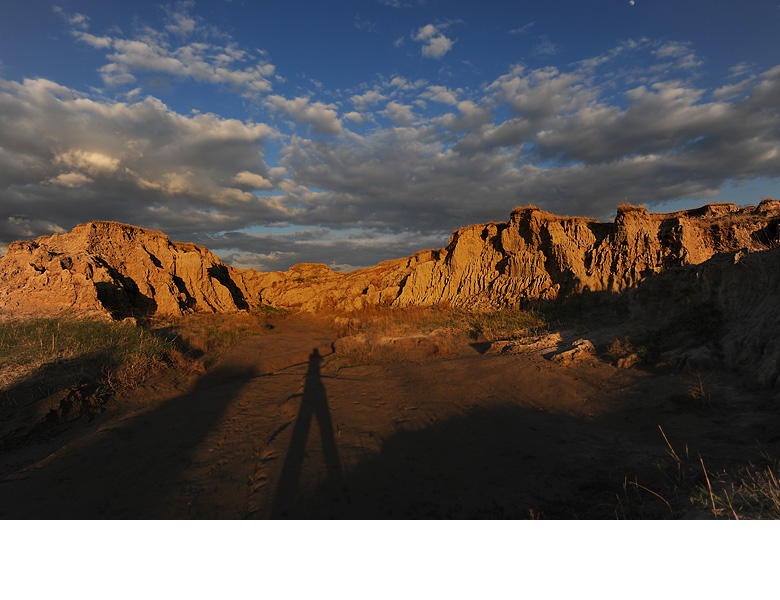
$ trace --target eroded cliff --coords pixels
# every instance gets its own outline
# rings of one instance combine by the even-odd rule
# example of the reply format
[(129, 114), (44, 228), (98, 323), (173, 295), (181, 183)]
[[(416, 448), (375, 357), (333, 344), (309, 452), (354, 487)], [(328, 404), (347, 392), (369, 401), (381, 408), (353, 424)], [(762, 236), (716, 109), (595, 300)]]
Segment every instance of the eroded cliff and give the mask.
[(75, 228), (72, 232), (9, 244), (7, 255), (0, 260), (0, 313), (14, 316), (61, 315), (113, 318), (161, 316), (175, 316), (190, 312), (233, 312), (247, 308), (254, 295), (241, 286), (241, 277), (232, 267), (225, 265), (207, 249), (191, 244), (171, 242), (163, 233), (112, 222), (91, 222)]
[(780, 246), (780, 201), (766, 200), (756, 207), (740, 208), (732, 204), (708, 205), (698, 209), (671, 213), (650, 213), (642, 207), (621, 206), (613, 223), (601, 223), (592, 219), (556, 216), (532, 207), (514, 209), (508, 222), (468, 226), (454, 231), (446, 248), (419, 252), (406, 259), (399, 259), (347, 274), (333, 273), (323, 265), (298, 265), (286, 273), (252, 274), (250, 287), (259, 291), (264, 301), (277, 305), (312, 310), (325, 307), (354, 308), (380, 303), (398, 306), (448, 304), (453, 306), (495, 308), (513, 306), (534, 298), (551, 299), (585, 291), (620, 292), (672, 267), (702, 263), (717, 254), (740, 250), (753, 252)]
[(206, 249), (193, 244), (173, 243), (162, 233), (110, 222), (94, 222), (76, 227), (72, 232), (9, 244), (7, 255), (0, 260), (0, 313), (7, 315), (62, 314), (98, 315), (113, 318), (181, 315), (190, 312), (232, 312), (265, 305), (303, 310), (330, 308), (346, 310), (379, 304), (396, 306), (445, 304), (476, 308), (497, 308), (518, 305), (529, 299), (551, 299), (587, 291), (620, 292), (671, 268), (703, 263), (717, 254), (740, 251), (756, 252), (780, 246), (780, 201), (766, 200), (756, 207), (740, 208), (732, 204), (707, 205), (699, 209), (669, 213), (650, 213), (642, 207), (621, 206), (613, 224), (584, 218), (556, 216), (532, 207), (514, 209), (508, 222), (468, 226), (454, 231), (446, 248), (426, 251), (349, 273), (332, 272), (326, 265), (300, 264), (285, 272), (262, 273), (233, 269)]

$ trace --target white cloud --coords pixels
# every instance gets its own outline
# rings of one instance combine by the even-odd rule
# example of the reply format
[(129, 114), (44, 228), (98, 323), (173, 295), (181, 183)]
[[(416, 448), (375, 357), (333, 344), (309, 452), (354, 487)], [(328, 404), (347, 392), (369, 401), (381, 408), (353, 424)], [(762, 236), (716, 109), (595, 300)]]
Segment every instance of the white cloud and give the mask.
[(179, 2), (176, 8), (167, 7), (163, 7), (168, 14), (168, 22), (166, 29), (180, 36), (186, 36), (194, 32), (198, 25), (198, 19), (190, 15), (187, 11), (195, 6), (195, 2)]
[(261, 175), (247, 171), (238, 172), (234, 178), (237, 183), (245, 184), (256, 190), (262, 190), (271, 189), (275, 186), (272, 182)]
[[(180, 78), (189, 78), (200, 82), (229, 86), (251, 99), (272, 90), (271, 78), (275, 75), (275, 67), (263, 58), (241, 49), (225, 35), (201, 24), (198, 18), (192, 17), (187, 11), (194, 3), (184, 2), (178, 4), (176, 11), (166, 7), (169, 16), (165, 31), (158, 31), (148, 27), (141, 30), (135, 37), (129, 38), (108, 35), (98, 36), (88, 32), (88, 19), (82, 15), (68, 15), (59, 8), (58, 12), (73, 26), (71, 32), (75, 38), (99, 50), (106, 50), (108, 62), (98, 70), (105, 84), (109, 86), (120, 86), (134, 83), (138, 73), (157, 73)], [(182, 41), (196, 32), (203, 41), (186, 43)]]
[(344, 118), (348, 119), (358, 125), (362, 125), (366, 122), (366, 118), (363, 114), (353, 111), (348, 113), (344, 114)]
[(365, 110), (369, 105), (374, 104), (386, 99), (386, 96), (375, 90), (371, 90), (359, 95), (353, 95), (350, 100), (359, 110)]
[(46, 182), (52, 184), (59, 185), (70, 188), (77, 188), (93, 182), (91, 178), (79, 172), (70, 172), (61, 174), (56, 177), (50, 179)]
[(520, 27), (514, 28), (509, 31), (510, 34), (517, 35), (523, 35), (528, 34), (531, 29), (535, 24), (535, 20), (534, 22), (530, 22)]
[(133, 103), (97, 101), (47, 80), (27, 80), (21, 84), (0, 79), (0, 239), (7, 241), (20, 237), (22, 224), (39, 235), (50, 231), (38, 222), (41, 215), (67, 230), (80, 222), (98, 219), (117, 220), (166, 230), (170, 233), (183, 230), (212, 230), (243, 226), (256, 219), (288, 219), (292, 210), (277, 198), (260, 198), (244, 190), (248, 182), (260, 189), (269, 189), (266, 182), (285, 173), (266, 169), (261, 145), (275, 134), (269, 126), (221, 118), (211, 114), (180, 115), (152, 97)]
[(392, 78), (389, 84), (392, 87), (397, 88), (404, 91), (410, 91), (408, 90), (418, 89), (426, 85), (427, 81), (423, 79), (419, 79), (414, 81), (410, 81), (403, 77), (396, 76)]
[(475, 103), (469, 100), (465, 100), (457, 104), (459, 115), (448, 113), (439, 118), (439, 122), (452, 131), (463, 131), (476, 130), (493, 119), (493, 114), (490, 110)]
[(671, 41), (663, 44), (653, 51), (656, 57), (670, 62), (663, 64), (659, 64), (656, 68), (666, 70), (670, 68), (674, 68), (686, 70), (692, 70), (700, 67), (703, 63), (692, 49), (692, 44), (688, 42), (681, 42)]
[(446, 54), (453, 47), (453, 41), (440, 32), (438, 28), (431, 24), (420, 28), (414, 37), (415, 41), (423, 41), (422, 55), (431, 58), (440, 58)]
[(729, 76), (734, 78), (741, 77), (753, 72), (753, 68), (750, 64), (745, 62), (741, 62), (736, 65), (732, 66), (729, 70)]
[(310, 124), (315, 132), (326, 135), (336, 135), (341, 132), (342, 125), (335, 106), (317, 102), (310, 102), (308, 98), (300, 97), (290, 100), (277, 95), (267, 97), (266, 104), (271, 110), (285, 112), (291, 116), (297, 124)]
[(453, 105), (457, 104), (458, 100), (454, 93), (445, 86), (428, 86), (427, 91), (420, 95), (427, 99), (446, 104)]
[(538, 56), (552, 56), (557, 54), (561, 51), (558, 45), (550, 41), (546, 35), (539, 36), (539, 42), (533, 50), (533, 55)]
[(385, 116), (396, 124), (402, 126), (410, 125), (414, 122), (415, 118), (411, 108), (411, 106), (406, 105), (393, 101), (392, 101), (387, 104), (384, 114)]
[(112, 37), (104, 36), (96, 36), (84, 31), (75, 31), (74, 34), (78, 39), (97, 49), (110, 49), (113, 43)]
[(356, 14), (353, 21), (355, 28), (361, 31), (373, 32), (377, 32), (377, 23), (371, 19), (367, 19), (361, 18), (359, 14)]
[[(724, 184), (780, 176), (780, 65), (752, 78), (748, 74), (712, 90), (692, 85), (689, 72), (664, 70), (690, 63), (691, 45), (631, 39), (598, 56), (559, 68), (512, 67), (492, 82), (475, 89), (447, 88), (444, 80), (414, 80), (397, 73), (355, 93), (337, 92), (325, 104), (312, 97), (268, 96), (257, 108), (299, 124), (289, 136), (263, 123), (222, 118), (213, 114), (179, 114), (157, 99), (128, 92), (125, 102), (107, 101), (43, 79), (16, 82), (0, 80), (0, 241), (50, 232), (53, 226), (68, 229), (80, 221), (105, 218), (161, 229), (177, 239), (199, 241), (241, 263), (283, 268), (301, 260), (360, 265), (446, 243), (449, 229), (466, 224), (506, 218), (513, 205), (532, 202), (548, 210), (606, 218), (624, 198), (652, 206), (664, 201), (716, 194)], [(189, 77), (205, 77), (221, 65), (231, 73), (255, 54), (225, 43), (213, 43), (193, 36), (173, 44), (169, 30), (148, 38), (133, 37), (147, 47), (123, 48), (124, 56), (137, 56), (140, 64), (171, 58), (155, 68), (194, 69)], [(216, 234), (261, 225), (286, 228), (266, 235)], [(142, 67), (122, 69), (115, 62), (105, 75), (134, 77)], [(342, 120), (372, 127), (343, 127)], [(205, 66), (197, 67), (197, 57), (209, 57)], [(266, 153), (280, 158), (267, 166)], [(433, 40), (440, 30), (421, 32)]]
[(113, 157), (102, 153), (76, 149), (72, 149), (56, 156), (53, 162), (85, 171), (94, 176), (100, 173), (111, 173), (117, 170), (120, 161), (119, 158)]

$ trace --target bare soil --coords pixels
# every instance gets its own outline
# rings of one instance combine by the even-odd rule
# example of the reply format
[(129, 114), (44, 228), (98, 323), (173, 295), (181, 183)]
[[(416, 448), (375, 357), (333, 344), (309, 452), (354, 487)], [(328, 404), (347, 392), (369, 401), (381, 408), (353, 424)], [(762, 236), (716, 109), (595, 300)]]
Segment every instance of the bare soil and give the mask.
[(448, 356), (425, 356), (350, 367), (332, 350), (335, 338), (326, 327), (302, 318), (277, 317), (271, 334), (243, 339), (214, 366), (182, 383), (168, 375), (112, 401), (106, 412), (92, 419), (52, 425), (46, 432), (5, 447), (0, 457), (0, 517), (7, 519), (197, 518), (202, 519), (275, 518), (669, 518), (713, 516), (706, 506), (691, 500), (690, 490), (706, 484), (700, 459), (711, 474), (759, 459), (759, 452), (780, 455), (780, 418), (776, 394), (755, 388), (736, 373), (684, 373), (664, 368), (618, 369), (596, 356), (568, 364), (556, 362), (534, 347), (519, 353), (491, 354), (484, 345), (464, 343)]

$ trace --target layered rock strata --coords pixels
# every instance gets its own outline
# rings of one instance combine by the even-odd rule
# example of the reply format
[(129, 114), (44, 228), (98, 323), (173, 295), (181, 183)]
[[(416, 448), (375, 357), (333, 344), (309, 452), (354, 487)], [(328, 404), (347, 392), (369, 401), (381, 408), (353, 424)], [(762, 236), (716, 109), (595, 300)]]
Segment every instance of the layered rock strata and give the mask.
[(420, 251), (411, 257), (388, 262), (347, 274), (333, 273), (324, 265), (298, 265), (285, 273), (252, 274), (251, 286), (258, 290), (264, 301), (277, 305), (312, 310), (325, 307), (356, 308), (381, 303), (397, 306), (447, 304), (455, 306), (494, 308), (513, 306), (529, 299), (551, 299), (585, 291), (619, 292), (672, 267), (701, 263), (719, 253), (741, 250), (751, 252), (764, 250), (780, 245), (780, 201), (766, 200), (756, 207), (740, 208), (732, 204), (707, 205), (700, 209), (655, 215), (640, 207), (621, 206), (614, 223), (601, 223), (592, 219), (556, 216), (532, 207), (514, 209), (508, 222), (474, 225), (455, 230), (446, 249)]
[(556, 216), (532, 207), (514, 209), (508, 222), (474, 225), (454, 231), (446, 248), (430, 250), (349, 273), (332, 272), (325, 264), (299, 264), (284, 272), (260, 273), (235, 269), (222, 263), (207, 249), (191, 244), (172, 242), (162, 233), (110, 222), (94, 222), (76, 227), (72, 232), (9, 244), (7, 255), (0, 260), (0, 314), (19, 316), (38, 314), (70, 314), (97, 315), (109, 318), (180, 315), (191, 312), (232, 312), (265, 305), (303, 310), (334, 309), (346, 310), (381, 304), (396, 306), (445, 304), (476, 308), (512, 307), (530, 299), (551, 299), (587, 291), (620, 292), (671, 268), (703, 263), (717, 254), (740, 251), (756, 252), (780, 246), (780, 201), (766, 200), (756, 207), (740, 208), (732, 204), (707, 205), (699, 209), (662, 214), (650, 213), (642, 207), (621, 206), (613, 224), (584, 218)]
[(190, 312), (232, 312), (247, 308), (254, 295), (242, 285), (240, 273), (223, 263), (207, 249), (192, 244), (171, 242), (163, 233), (111, 222), (91, 222), (75, 228), (72, 232), (9, 244), (7, 255), (0, 260), (0, 314), (18, 317), (42, 315), (61, 315), (114, 318), (181, 315)]

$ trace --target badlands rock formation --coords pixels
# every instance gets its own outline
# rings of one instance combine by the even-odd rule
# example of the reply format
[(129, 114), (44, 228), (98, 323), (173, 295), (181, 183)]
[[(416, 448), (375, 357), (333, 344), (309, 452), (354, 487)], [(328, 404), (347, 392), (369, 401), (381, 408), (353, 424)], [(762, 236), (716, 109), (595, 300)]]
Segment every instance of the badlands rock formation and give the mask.
[(635, 329), (655, 333), (661, 332), (671, 338), (679, 331), (678, 339), (669, 340), (669, 345), (676, 349), (668, 354), (671, 364), (693, 371), (707, 371), (721, 362), (750, 376), (761, 386), (780, 388), (780, 243), (776, 248), (762, 252), (750, 253), (744, 250), (719, 254), (701, 264), (672, 269), (661, 276), (644, 281), (632, 295), (632, 313), (631, 326)]
[(338, 273), (321, 264), (299, 264), (284, 272), (261, 273), (231, 268), (202, 246), (172, 242), (162, 233), (111, 222), (94, 222), (76, 227), (72, 232), (9, 244), (7, 253), (0, 261), (0, 319), (50, 315), (84, 316), (110, 319), (176, 316), (193, 312), (229, 313), (266, 305), (302, 310), (334, 309), (347, 310), (378, 304), (395, 306), (444, 304), (474, 308), (498, 308), (588, 293), (594, 300), (628, 297), (632, 312), (627, 330), (632, 334), (670, 337), (670, 363), (696, 370), (724, 363), (754, 377), (761, 385), (780, 386), (780, 201), (766, 200), (756, 207), (739, 208), (732, 204), (709, 205), (693, 210), (656, 215), (641, 207), (621, 206), (613, 223), (552, 215), (533, 207), (514, 209), (508, 222), (468, 226), (454, 232), (446, 249), (430, 250), (349, 273)]
[(27, 316), (59, 314), (105, 318), (143, 317), (155, 315), (172, 316), (194, 311), (217, 312), (232, 312), (249, 307), (248, 300), (253, 295), (241, 287), (241, 275), (206, 249), (192, 244), (174, 243), (161, 233), (112, 222), (92, 222), (76, 227), (72, 232), (9, 244), (7, 255), (0, 260), (0, 315)]
[(601, 223), (591, 219), (556, 216), (532, 207), (514, 209), (508, 223), (492, 223), (461, 228), (453, 233), (446, 249), (421, 251), (409, 258), (392, 261), (348, 274), (333, 273), (325, 265), (298, 265), (286, 273), (255, 274), (247, 278), (265, 301), (275, 305), (312, 310), (324, 307), (355, 308), (380, 303), (398, 306), (448, 304), (455, 306), (495, 308), (517, 305), (528, 299), (551, 299), (585, 291), (618, 292), (636, 286), (639, 282), (673, 267), (702, 263), (719, 253), (741, 250), (751, 252), (765, 250), (780, 245), (780, 202), (766, 199), (757, 207), (740, 208), (732, 204), (708, 205), (699, 209), (656, 215), (641, 207), (621, 206), (614, 223)]
[(700, 264), (717, 255), (730, 252), (757, 252), (780, 246), (780, 201), (766, 200), (756, 207), (740, 208), (732, 204), (709, 205), (693, 210), (656, 215), (640, 207), (620, 206), (614, 223), (602, 223), (586, 218), (556, 216), (532, 207), (514, 209), (508, 222), (474, 225), (454, 231), (446, 248), (421, 251), (408, 258), (394, 260), (346, 274), (334, 272), (322, 264), (298, 264), (286, 272), (242, 271), (223, 264), (209, 250), (192, 244), (174, 243), (161, 233), (116, 223), (94, 222), (76, 227), (72, 232), (9, 244), (7, 255), (0, 260), (0, 315), (77, 314), (114, 318), (182, 315), (189, 312), (235, 312), (263, 304), (300, 310), (355, 309), (380, 303), (394, 306), (448, 304), (452, 306), (494, 308), (514, 306), (530, 299), (551, 299), (587, 291), (619, 292), (675, 267)]

